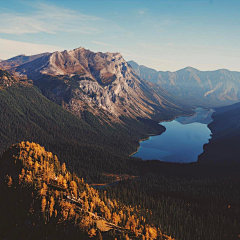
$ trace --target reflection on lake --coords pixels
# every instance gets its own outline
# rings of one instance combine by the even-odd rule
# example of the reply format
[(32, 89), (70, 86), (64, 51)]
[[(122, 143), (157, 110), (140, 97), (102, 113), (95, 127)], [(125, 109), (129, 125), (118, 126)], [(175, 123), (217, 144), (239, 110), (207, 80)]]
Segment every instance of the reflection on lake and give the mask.
[(148, 140), (140, 142), (140, 146), (137, 153), (134, 154), (133, 157), (139, 157), (145, 160), (152, 160), (154, 159), (171, 162), (192, 162), (197, 161), (198, 157), (203, 151), (203, 145), (208, 142), (211, 137), (211, 131), (207, 126), (212, 120), (211, 116), (214, 111), (213, 109), (207, 109), (198, 108), (194, 110), (196, 114), (192, 116), (188, 116), (180, 117), (170, 122), (162, 122), (161, 125), (165, 127), (166, 131), (160, 135), (156, 136), (151, 136)]

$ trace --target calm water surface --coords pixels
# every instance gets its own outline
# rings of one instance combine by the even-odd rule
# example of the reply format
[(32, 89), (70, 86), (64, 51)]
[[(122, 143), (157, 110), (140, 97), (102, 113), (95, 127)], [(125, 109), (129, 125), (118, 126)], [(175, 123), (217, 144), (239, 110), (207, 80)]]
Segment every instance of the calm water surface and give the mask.
[(212, 120), (211, 116), (214, 111), (213, 109), (207, 109), (198, 108), (193, 111), (197, 112), (192, 116), (180, 117), (170, 122), (160, 122), (166, 129), (166, 131), (160, 135), (150, 137), (148, 140), (140, 142), (140, 146), (137, 153), (134, 154), (133, 157), (139, 157), (145, 160), (152, 160), (154, 159), (171, 162), (192, 162), (197, 161), (198, 157), (203, 151), (203, 145), (208, 142), (211, 137), (211, 131), (207, 126)]

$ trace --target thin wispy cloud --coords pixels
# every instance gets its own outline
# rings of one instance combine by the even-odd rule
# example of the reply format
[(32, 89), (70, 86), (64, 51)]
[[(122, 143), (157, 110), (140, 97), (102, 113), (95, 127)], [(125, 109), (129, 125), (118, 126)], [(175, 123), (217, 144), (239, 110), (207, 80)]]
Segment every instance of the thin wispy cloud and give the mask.
[(48, 28), (50, 27), (46, 27), (44, 23), (40, 21), (35, 18), (26, 16), (20, 14), (4, 13), (5, 14), (1, 14), (0, 25), (0, 33), (13, 34), (18, 34), (33, 33), (42, 32), (51, 33), (55, 33)]
[(138, 14), (142, 15), (146, 14), (146, 11), (144, 10), (138, 10)]
[(17, 34), (38, 33), (43, 32), (51, 34), (55, 34), (59, 32), (77, 32), (85, 34), (93, 34), (100, 33), (101, 29), (96, 27), (96, 23), (98, 23), (105, 20), (94, 16), (89, 15), (85, 15), (75, 11), (63, 8), (53, 5), (42, 3), (38, 3), (36, 4), (30, 4), (33, 10), (27, 14), (23, 14), (12, 12), (6, 13), (6, 9), (1, 15), (0, 24), (0, 33), (13, 34)]
[(111, 46), (112, 45), (107, 43), (96, 41), (90, 41), (95, 44), (107, 46)]

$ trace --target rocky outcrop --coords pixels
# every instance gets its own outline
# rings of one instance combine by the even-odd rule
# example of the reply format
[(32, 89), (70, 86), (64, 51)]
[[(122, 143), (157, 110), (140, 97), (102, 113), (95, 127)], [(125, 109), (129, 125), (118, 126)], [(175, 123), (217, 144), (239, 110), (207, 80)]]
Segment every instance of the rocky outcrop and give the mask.
[(8, 72), (1, 69), (0, 70), (0, 87), (7, 87), (11, 86), (17, 82), (19, 81), (8, 73)]

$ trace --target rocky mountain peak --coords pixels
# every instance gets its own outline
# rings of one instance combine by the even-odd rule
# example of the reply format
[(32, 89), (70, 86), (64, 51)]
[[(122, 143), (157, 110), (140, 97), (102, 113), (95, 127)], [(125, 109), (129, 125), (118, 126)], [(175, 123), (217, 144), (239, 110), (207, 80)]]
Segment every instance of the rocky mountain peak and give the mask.
[(183, 73), (181, 72), (188, 73), (197, 73), (195, 72), (200, 71), (190, 66), (187, 67), (182, 69), (181, 69), (175, 72), (180, 73), (180, 72)]
[(218, 70), (220, 74), (226, 75), (231, 74), (231, 73), (232, 72), (227, 69), (222, 69)]
[(73, 49), (75, 50), (69, 50), (72, 51), (76, 51), (81, 50), (79, 51), (84, 50), (82, 51), (88, 50), (83, 47), (79, 47), (77, 48)]
[(105, 85), (110, 83), (119, 77), (125, 78), (127, 70), (128, 65), (120, 53), (103, 53), (99, 52), (95, 53), (88, 50), (84, 48), (80, 47), (70, 51), (65, 50), (61, 52), (57, 51), (53, 53), (48, 55), (44, 55), (32, 61), (20, 66), (15, 68), (14, 71), (21, 75), (26, 75), (31, 78), (35, 80), (43, 74), (56, 76), (60, 75), (64, 75), (68, 76), (77, 75), (83, 77), (87, 77), (97, 81), (101, 84)]

